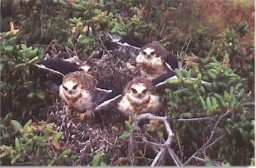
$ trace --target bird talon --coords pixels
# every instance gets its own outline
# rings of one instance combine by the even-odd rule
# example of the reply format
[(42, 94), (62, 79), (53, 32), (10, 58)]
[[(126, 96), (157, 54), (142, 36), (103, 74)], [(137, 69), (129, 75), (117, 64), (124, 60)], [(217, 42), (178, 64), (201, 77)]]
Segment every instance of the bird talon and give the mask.
[(86, 113), (79, 113), (77, 114), (80, 120), (83, 121), (86, 117)]

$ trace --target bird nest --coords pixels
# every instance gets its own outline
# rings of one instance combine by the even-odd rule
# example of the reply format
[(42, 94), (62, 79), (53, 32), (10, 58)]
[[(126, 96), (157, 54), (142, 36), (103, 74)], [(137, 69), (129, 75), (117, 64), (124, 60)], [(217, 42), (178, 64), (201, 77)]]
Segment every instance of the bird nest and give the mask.
[[(103, 156), (102, 161), (108, 165), (116, 166), (117, 165), (150, 165), (153, 161), (159, 151), (154, 145), (164, 144), (166, 138), (159, 137), (156, 131), (148, 132), (146, 127), (149, 122), (145, 120), (141, 122), (130, 122), (131, 129), (127, 131), (127, 123), (129, 123), (128, 118), (119, 113), (109, 112), (96, 113), (95, 118), (91, 119), (80, 120), (76, 113), (68, 109), (61, 101), (57, 100), (51, 107), (49, 118), (48, 122), (54, 122), (57, 131), (63, 132), (63, 146), (68, 146), (71, 150), (71, 155), (78, 157), (72, 165), (87, 165), (91, 163), (95, 155), (100, 154)], [(125, 138), (122, 137), (125, 133), (129, 136)]]

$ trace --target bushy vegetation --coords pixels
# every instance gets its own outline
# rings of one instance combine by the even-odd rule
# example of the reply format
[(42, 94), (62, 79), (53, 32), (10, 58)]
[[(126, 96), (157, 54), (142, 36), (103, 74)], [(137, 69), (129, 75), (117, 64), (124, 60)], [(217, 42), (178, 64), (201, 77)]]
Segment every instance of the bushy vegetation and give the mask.
[[(78, 161), (71, 144), (64, 143), (66, 135), (57, 128), (49, 116), (57, 103), (58, 97), (44, 89), (44, 80), (34, 68), (33, 64), (46, 57), (51, 57), (61, 53), (71, 52), (82, 59), (86, 59), (92, 51), (102, 44), (107, 33), (117, 34), (121, 36), (129, 36), (142, 39), (146, 42), (157, 40), (167, 48), (176, 57), (183, 62), (184, 70), (175, 69), (175, 72), (179, 79), (169, 80), (169, 86), (163, 96), (168, 98), (167, 115), (174, 133), (172, 148), (183, 163), (187, 165), (254, 165), (254, 121), (254, 36), (254, 18), (252, 14), (254, 10), (254, 2), (249, 0), (241, 1), (209, 1), (153, 0), (149, 1), (119, 0), (112, 1), (96, 0), (23, 0), (17, 1), (1, 0), (1, 43), (0, 47), (1, 99), (1, 137), (0, 156), (2, 165), (110, 165), (132, 165), (131, 160), (142, 165), (149, 165), (152, 160), (148, 158), (138, 149), (133, 159), (129, 158), (123, 150), (128, 150), (126, 143), (130, 128), (125, 128), (117, 138), (110, 150), (97, 150), (87, 159)], [(197, 150), (197, 159), (188, 160)], [(205, 85), (202, 80), (211, 83), (211, 85)], [(170, 160), (166, 165), (174, 165)], [(129, 127), (126, 121), (125, 126)]]

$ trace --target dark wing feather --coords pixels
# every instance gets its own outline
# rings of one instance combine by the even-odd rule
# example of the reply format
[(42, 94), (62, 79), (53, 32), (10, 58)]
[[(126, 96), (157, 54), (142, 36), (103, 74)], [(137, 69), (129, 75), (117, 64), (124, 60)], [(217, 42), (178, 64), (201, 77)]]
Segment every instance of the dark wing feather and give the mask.
[(58, 90), (58, 86), (61, 85), (63, 77), (67, 74), (71, 72), (78, 71), (79, 69), (78, 64), (77, 64), (71, 60), (69, 59), (63, 60), (65, 59), (47, 59), (34, 64), (35, 65), (33, 69), (35, 69), (36, 74), (44, 81), (44, 85), (46, 89), (53, 92), (57, 92)]
[(61, 74), (65, 75), (71, 72), (78, 71), (79, 69), (79, 67), (77, 63), (69, 61), (62, 59), (49, 59), (41, 61), (34, 65), (38, 66), (36, 67), (47, 69), (52, 72), (61, 73)]
[(132, 58), (135, 58), (139, 53), (140, 48), (146, 44), (143, 40), (133, 36), (129, 35), (130, 36), (121, 37), (117, 35), (113, 34), (114, 35), (109, 34), (110, 39), (112, 44), (114, 45), (111, 45), (116, 47), (112, 48), (123, 53), (128, 56)]
[(116, 106), (119, 101), (120, 101), (122, 97), (121, 93), (120, 95), (118, 95), (110, 99), (108, 99), (104, 101), (96, 106), (95, 111), (101, 111), (106, 110), (111, 108), (109, 107), (113, 107), (114, 110)]
[(92, 96), (92, 101), (97, 105), (98, 105), (105, 101), (105, 100), (109, 99), (110, 96), (112, 92), (112, 90), (108, 90), (99, 88), (97, 88), (93, 91)]
[(170, 66), (173, 71), (175, 68), (178, 68), (178, 62), (177, 58), (169, 53), (167, 57), (166, 63)]
[(64, 76), (64, 74), (62, 74), (62, 73), (55, 70), (49, 68), (41, 64), (33, 64), (35, 65), (33, 69), (34, 69), (36, 74), (38, 75), (36, 76), (40, 76), (40, 77), (44, 82), (45, 80), (45, 85), (46, 89), (55, 91), (56, 89), (53, 87), (59, 86), (62, 82), (62, 80)]

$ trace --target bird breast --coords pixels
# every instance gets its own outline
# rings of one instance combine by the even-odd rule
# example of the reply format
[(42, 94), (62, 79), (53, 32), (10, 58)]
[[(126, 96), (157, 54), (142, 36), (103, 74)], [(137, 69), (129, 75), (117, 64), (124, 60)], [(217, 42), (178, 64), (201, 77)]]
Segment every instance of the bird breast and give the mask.
[(78, 111), (82, 112), (87, 110), (88, 109), (92, 109), (94, 107), (94, 103), (92, 101), (92, 97), (89, 91), (85, 90), (82, 93), (75, 97), (69, 96), (66, 95), (64, 89), (61, 87), (60, 86), (59, 95), (63, 101), (64, 100), (67, 105), (71, 108)]
[(158, 112), (161, 106), (161, 104), (158, 96), (154, 95), (151, 95), (148, 101), (145, 102), (141, 104), (137, 104), (129, 100), (128, 96), (127, 95), (122, 98), (122, 99), (118, 104), (118, 110), (127, 115), (131, 115), (137, 113), (145, 113), (149, 112), (153, 113)]

